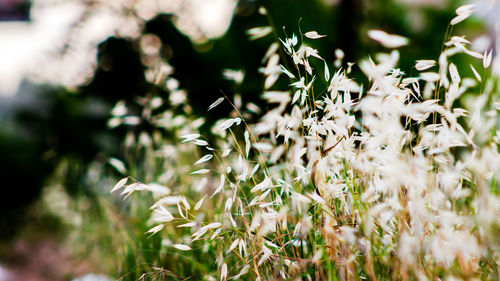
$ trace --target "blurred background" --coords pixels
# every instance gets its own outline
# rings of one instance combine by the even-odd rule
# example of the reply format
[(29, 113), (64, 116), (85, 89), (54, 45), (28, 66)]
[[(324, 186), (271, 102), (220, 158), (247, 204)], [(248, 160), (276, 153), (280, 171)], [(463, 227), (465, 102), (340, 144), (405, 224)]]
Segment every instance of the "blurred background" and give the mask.
[[(167, 101), (155, 110), (160, 111), (180, 103), (189, 104), (188, 113), (206, 118), (208, 124), (229, 113), (231, 108), (222, 106), (208, 116), (206, 108), (223, 93), (232, 99), (236, 96), (243, 102), (265, 107), (260, 99), (264, 82), (259, 70), (262, 58), (270, 44), (286, 37), (314, 30), (328, 37), (315, 41), (313, 46), (332, 66), (335, 59), (335, 49), (343, 50), (346, 62), (355, 62), (383, 49), (365, 36), (369, 29), (380, 29), (410, 38), (410, 44), (400, 49), (403, 54), (400, 66), (409, 76), (417, 74), (413, 67), (416, 59), (437, 59), (455, 10), (464, 1), (452, 0), (261, 0), (0, 0), (0, 229), (0, 281), (29, 280), (71, 280), (83, 276), (100, 280), (113, 279), (136, 280), (145, 269), (135, 266), (141, 262), (153, 265), (161, 261), (144, 250), (154, 251), (159, 241), (144, 238), (148, 213), (147, 208), (124, 206), (118, 198), (113, 206), (106, 198), (113, 184), (128, 173), (122, 166), (141, 165), (140, 151), (131, 152), (130, 147), (141, 142), (141, 132), (151, 132), (152, 127), (141, 105), (158, 97)], [(464, 34), (472, 43), (472, 49), (479, 52), (494, 47), (500, 31), (500, 11), (498, 1), (477, 1), (477, 12), (472, 18), (454, 27), (454, 34)], [(252, 40), (249, 28), (271, 26), (274, 31), (268, 36)], [(236, 84), (227, 79), (227, 69), (245, 71), (243, 80)], [(113, 234), (119, 227), (129, 239), (138, 243), (119, 250), (124, 244)], [(123, 106), (137, 117), (117, 119)], [(468, 58), (463, 58), (462, 71), (470, 72)], [(134, 211), (134, 217), (122, 215)], [(183, 93), (187, 93), (187, 100), (182, 100)], [(137, 261), (140, 252), (144, 260)], [(89, 277), (89, 273), (103, 274)]]

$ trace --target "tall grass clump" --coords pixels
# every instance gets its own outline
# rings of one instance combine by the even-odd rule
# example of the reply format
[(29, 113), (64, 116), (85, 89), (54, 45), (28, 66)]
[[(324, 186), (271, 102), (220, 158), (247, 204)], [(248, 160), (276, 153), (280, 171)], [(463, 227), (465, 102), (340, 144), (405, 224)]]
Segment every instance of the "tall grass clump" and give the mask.
[[(125, 177), (112, 188), (127, 196), (138, 190), (148, 190), (154, 193), (148, 234), (162, 237), (161, 247), (169, 258), (157, 272), (168, 272), (181, 279), (222, 280), (499, 280), (500, 244), (500, 203), (498, 179), (500, 175), (499, 134), (496, 129), (499, 124), (500, 97), (497, 80), (492, 71), (492, 50), (480, 54), (469, 49), (470, 42), (463, 36), (448, 35), (439, 58), (418, 60), (414, 69), (405, 72), (397, 67), (401, 53), (396, 49), (409, 43), (409, 39), (372, 29), (367, 35), (391, 51), (377, 54), (358, 63), (344, 62), (342, 50), (336, 50), (337, 60), (333, 66), (307, 44), (324, 36), (314, 31), (283, 38), (269, 46), (261, 71), (265, 77), (263, 98), (269, 107), (255, 122), (249, 122), (260, 109), (254, 104), (244, 104), (221, 97), (210, 106), (208, 113), (215, 110), (220, 103), (230, 103), (235, 110), (212, 127), (210, 136), (203, 137), (198, 130), (204, 121), (191, 116), (183, 91), (176, 89), (171, 97), (184, 114), (174, 110), (147, 117), (177, 143), (170, 143), (160, 134), (142, 136), (142, 141), (152, 147), (149, 164), (141, 177)], [(475, 6), (465, 5), (458, 8), (456, 17), (450, 22), (450, 29), (471, 14)], [(457, 67), (454, 61), (458, 56), (469, 56), (477, 59), (471, 65)], [(240, 84), (242, 72), (228, 71), (224, 75)], [(269, 27), (252, 29), (252, 37), (266, 36)], [(280, 89), (276, 81), (289, 79), (289, 88)], [(355, 70), (363, 74), (364, 78), (350, 79)], [(130, 117), (123, 113), (123, 117), (114, 117), (115, 123)], [(458, 69), (471, 69), (461, 74)]]

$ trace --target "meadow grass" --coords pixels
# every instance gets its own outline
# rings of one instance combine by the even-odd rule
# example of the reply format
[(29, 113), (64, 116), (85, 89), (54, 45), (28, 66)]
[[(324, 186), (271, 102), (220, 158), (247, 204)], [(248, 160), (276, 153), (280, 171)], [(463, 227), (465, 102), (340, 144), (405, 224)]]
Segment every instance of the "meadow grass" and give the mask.
[[(411, 71), (403, 71), (397, 67), (401, 53), (396, 49), (411, 43), (407, 38), (372, 29), (367, 35), (388, 50), (356, 63), (344, 62), (342, 50), (335, 51), (337, 60), (332, 64), (324, 60), (316, 50), (308, 45), (312, 40), (321, 40), (324, 36), (313, 31), (280, 39), (271, 45), (263, 60), (262, 73), (265, 77), (263, 97), (268, 107), (257, 119), (258, 106), (221, 96), (209, 108), (209, 113), (222, 103), (229, 103), (233, 108), (226, 118), (215, 123), (211, 130), (211, 136), (203, 137), (198, 130), (205, 121), (192, 115), (185, 93), (180, 89), (172, 89), (169, 102), (152, 96), (141, 101), (145, 109), (140, 118), (148, 118), (158, 129), (150, 135), (144, 133), (127, 140), (128, 146), (141, 151), (141, 158), (128, 161), (128, 176), (117, 182), (112, 191), (127, 197), (137, 191), (152, 193), (147, 239), (156, 239), (158, 263), (140, 277), (149, 279), (240, 280), (498, 280), (500, 209), (498, 178), (500, 173), (499, 134), (496, 129), (499, 124), (500, 96), (497, 77), (492, 73), (492, 50), (478, 53), (469, 49), (470, 42), (463, 36), (452, 35), (451, 28), (438, 58), (418, 60)], [(124, 104), (117, 104), (110, 124), (114, 126), (132, 121)], [(472, 13), (474, 5), (458, 7), (449, 27), (457, 25)], [(470, 56), (477, 60), (470, 66), (469, 77), (459, 71), (469, 67), (457, 67), (454, 62), (458, 56)], [(159, 67), (148, 76), (153, 82), (173, 79)], [(243, 80), (242, 72), (228, 70), (224, 75), (238, 84)], [(252, 29), (251, 36), (256, 39), (270, 34), (270, 27)], [(369, 84), (361, 85), (359, 79), (349, 78), (353, 71), (360, 71)], [(167, 102), (173, 107), (159, 114), (152, 114), (156, 108)], [(280, 89), (276, 82), (280, 79), (289, 80), (287, 89)], [(125, 170), (125, 165), (114, 159), (117, 170)]]

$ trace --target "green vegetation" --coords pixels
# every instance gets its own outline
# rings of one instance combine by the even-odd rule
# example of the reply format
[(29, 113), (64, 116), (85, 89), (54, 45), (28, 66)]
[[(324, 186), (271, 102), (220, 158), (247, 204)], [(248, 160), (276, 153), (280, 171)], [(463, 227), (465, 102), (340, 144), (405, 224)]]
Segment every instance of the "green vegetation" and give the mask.
[[(398, 67), (399, 59), (407, 54), (396, 50), (412, 43), (411, 39), (372, 29), (366, 35), (384, 47), (370, 58), (351, 64), (339, 49), (333, 63), (323, 58), (313, 46), (315, 41), (325, 40), (321, 33), (310, 31), (281, 37), (282, 31), (261, 27), (251, 30), (253, 37), (260, 38), (275, 33), (279, 39), (270, 45), (262, 61), (264, 108), (222, 95), (209, 106), (209, 113), (228, 103), (232, 108), (228, 116), (216, 122), (204, 136), (199, 132), (205, 120), (192, 116), (189, 101), (182, 90), (171, 89), (170, 103), (172, 107), (147, 116), (156, 129), (127, 142), (137, 154), (129, 154), (127, 176), (116, 183), (112, 191), (119, 190), (129, 204), (148, 202), (147, 198), (136, 198), (137, 191), (150, 193), (151, 217), (137, 228), (147, 235), (136, 235), (135, 244), (142, 248), (126, 258), (123, 279), (129, 274), (155, 280), (167, 279), (226, 280), (230, 278), (256, 280), (424, 280), (437, 278), (498, 280), (498, 242), (496, 238), (498, 202), (496, 179), (500, 170), (498, 125), (499, 95), (496, 78), (491, 75), (491, 50), (480, 53), (470, 50), (469, 41), (451, 32), (453, 27), (468, 16), (473, 6), (459, 7), (445, 36), (444, 45), (437, 57), (416, 61), (410, 72)], [(139, 116), (154, 112), (165, 102), (157, 96), (143, 100), (143, 111)], [(112, 124), (117, 125), (131, 118), (123, 103), (115, 107)], [(242, 82), (243, 72), (227, 70), (224, 75), (237, 86)], [(465, 72), (464, 62), (470, 63), (472, 72)], [(170, 74), (159, 72), (168, 84)], [(151, 269), (144, 268), (141, 258)], [(349, 79), (352, 72), (358, 77)]]

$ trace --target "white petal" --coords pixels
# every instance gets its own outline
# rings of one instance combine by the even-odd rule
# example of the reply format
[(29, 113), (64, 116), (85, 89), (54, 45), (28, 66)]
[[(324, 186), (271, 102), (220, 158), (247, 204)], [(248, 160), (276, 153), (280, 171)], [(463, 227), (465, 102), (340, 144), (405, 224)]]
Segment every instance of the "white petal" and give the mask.
[(201, 158), (196, 162), (195, 163), (194, 165), (197, 165), (208, 161), (213, 158), (213, 155), (212, 154), (208, 154), (206, 155)]
[(291, 40), (292, 41), (290, 41), (293, 46), (296, 46), (298, 42), (298, 39), (296, 35), (294, 34), (293, 33)]
[(258, 191), (261, 190), (261, 191), (267, 189), (270, 185), (271, 187), (272, 182), (270, 178), (266, 177), (263, 181), (252, 188), (251, 191), (253, 193)]
[(224, 151), (223, 152), (221, 156), (224, 157), (228, 156), (230, 153), (232, 149), (227, 149)]
[[(226, 80), (233, 81), (237, 84), (241, 84), (244, 79), (244, 76), (245, 74), (243, 70), (238, 70), (226, 69), (223, 71), (223, 75)], [(214, 104), (218, 102), (220, 99), (224, 99), (222, 98), (221, 98), (215, 102), (214, 103)], [(215, 104), (212, 108), (216, 106)], [(210, 107), (209, 110), (211, 109)]]
[(208, 107), (208, 111), (209, 111), (217, 106), (224, 101), (224, 97), (222, 97), (218, 99)]
[(272, 31), (272, 27), (268, 26), (264, 26), (262, 27), (257, 27), (249, 29), (246, 32), (248, 36), (249, 34), (249, 40), (253, 40), (261, 38), (271, 33)]
[(207, 169), (202, 169), (189, 173), (192, 174), (205, 174), (209, 172), (211, 170)]
[(136, 116), (126, 116), (122, 118), (124, 124), (131, 125), (137, 125), (141, 123), (141, 118), (140, 118)]
[(470, 14), (472, 12), (475, 5), (473, 4), (466, 4), (461, 6), (456, 9), (456, 14), (459, 15), (466, 14)]
[(183, 224), (176, 226), (179, 228), (188, 227), (192, 227), (196, 225), (196, 222), (191, 222)]
[(311, 32), (306, 32), (304, 35), (308, 38), (313, 39), (317, 39), (322, 38), (327, 36), (325, 35), (320, 35), (315, 31), (309, 31)]
[(263, 98), (269, 103), (281, 103), (279, 104), (288, 103), (290, 100), (290, 96), (289, 98), (290, 93), (287, 91), (266, 91), (265, 93), (264, 91)]
[(174, 245), (173, 246), (173, 247), (179, 250), (186, 251), (188, 251), (192, 249), (190, 246), (182, 244), (176, 244)]
[(239, 241), (238, 237), (237, 239), (234, 240), (227, 251), (226, 250), (226, 254), (228, 254), (238, 245)]
[(455, 25), (459, 23), (468, 18), (471, 14), (472, 13), (466, 13), (458, 15), (450, 21), (450, 25)]
[(202, 140), (197, 139), (193, 141), (193, 143), (199, 146), (207, 146), (208, 144), (209, 143), (203, 140)]
[(250, 149), (251, 147), (250, 143), (249, 132), (246, 130), (244, 134), (245, 142), (245, 153), (247, 158), (248, 158)]
[(147, 233), (150, 233), (155, 234), (160, 231), (165, 227), (163, 226), (165, 225), (162, 224), (158, 225), (148, 230)]
[(220, 182), (218, 186), (212, 195), (212, 197), (218, 193), (223, 190), (225, 182), (225, 176), (223, 173), (220, 177)]
[(115, 158), (110, 158), (109, 160), (109, 164), (113, 167), (118, 171), (123, 174), (126, 174), (127, 172), (125, 165), (122, 161)]
[(295, 77), (291, 72), (287, 70), (284, 66), (280, 65), (280, 70), (290, 78), (295, 79)]
[(184, 140), (180, 142), (182, 143), (191, 141), (200, 137), (200, 135), (198, 134), (190, 134), (186, 135), (180, 136), (180, 138), (184, 138)]
[(267, 50), (262, 60), (262, 63), (266, 62), (273, 54), (275, 54), (279, 47), (279, 44), (275, 42), (276, 43), (272, 43)]
[(161, 222), (161, 223), (173, 221), (174, 217), (165, 207), (160, 206), (156, 209), (154, 209), (152, 216), (152, 220), (156, 222)]
[(293, 104), (299, 99), (301, 91), (299, 90), (297, 90), (294, 95), (292, 100), (292, 104)]
[(236, 118), (232, 119), (228, 119), (224, 121), (217, 126), (219, 128), (217, 129), (226, 130), (228, 129), (236, 123), (238, 126), (241, 121), (241, 119), (239, 118)]
[(128, 180), (128, 177), (127, 177), (125, 178), (124, 178), (117, 182), (111, 191), (111, 193), (119, 189), (125, 185)]
[(343, 51), (340, 49), (336, 49), (335, 51), (335, 55), (338, 60), (342, 60), (343, 59), (345, 55)]
[(272, 152), (273, 148), (272, 144), (265, 142), (260, 142), (258, 143), (254, 143), (253, 146), (255, 149), (261, 152), (268, 153)]
[(329, 81), (330, 75), (329, 69), (327, 64), (325, 60), (324, 65), (324, 76), (326, 81)]
[(433, 60), (417, 60), (417, 62), (415, 66), (417, 70), (422, 71), (430, 68), (432, 67), (437, 63)]
[(205, 229), (211, 229), (218, 228), (222, 226), (222, 224), (217, 222), (213, 222), (215, 223), (211, 223), (203, 227)]
[(449, 72), (451, 79), (453, 83), (459, 83), (460, 81), (460, 77), (456, 66), (452, 63), (450, 63), (449, 68)]
[(192, 233), (193, 241), (197, 240), (206, 233), (208, 229), (204, 228), (200, 228), (200, 229), (193, 234)]
[(280, 72), (276, 72), (268, 76), (267, 77), (264, 84), (265, 84), (264, 87), (266, 89), (268, 89), (272, 87), (278, 79), (280, 75)]
[(224, 263), (221, 268), (221, 281), (225, 281), (227, 278), (227, 274), (228, 268), (227, 270), (227, 265), (228, 264)]
[(221, 233), (222, 229), (220, 228), (216, 230), (211, 237), (210, 240), (211, 241), (215, 238)]
[(492, 57), (492, 50), (488, 51), (490, 52), (485, 51), (483, 58), (483, 66), (485, 69), (489, 67), (491, 63)]
[(251, 265), (246, 264), (248, 265), (245, 265), (239, 273), (235, 276), (234, 275), (234, 279), (238, 279), (239, 278), (248, 272), (251, 267), (249, 266)]
[(204, 201), (204, 200), (206, 197), (206, 195), (200, 199), (196, 204), (194, 210), (199, 210)]
[(482, 78), (481, 80), (481, 77), (474, 67), (471, 65), (470, 64), (471, 70), (472, 68), (473, 73), (478, 81), (481, 82)]
[(225, 207), (225, 211), (229, 211), (231, 209), (233, 202), (232, 198), (230, 196), (226, 201)]
[(440, 79), (440, 75), (438, 73), (432, 72), (425, 72), (420, 74), (420, 78), (425, 81), (430, 82), (435, 82), (439, 80)]
[(475, 58), (480, 59), (484, 59), (484, 58), (483, 54), (473, 51), (469, 50), (466, 49), (464, 52), (469, 55)]

